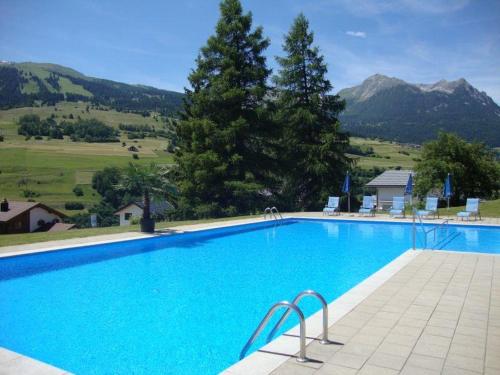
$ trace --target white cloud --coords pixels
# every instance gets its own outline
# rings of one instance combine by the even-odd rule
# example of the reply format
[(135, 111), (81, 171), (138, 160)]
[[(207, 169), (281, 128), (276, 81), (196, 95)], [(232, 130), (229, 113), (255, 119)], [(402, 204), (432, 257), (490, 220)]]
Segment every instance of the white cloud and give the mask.
[(366, 38), (366, 33), (361, 31), (346, 31), (346, 34), (350, 36), (361, 38)]

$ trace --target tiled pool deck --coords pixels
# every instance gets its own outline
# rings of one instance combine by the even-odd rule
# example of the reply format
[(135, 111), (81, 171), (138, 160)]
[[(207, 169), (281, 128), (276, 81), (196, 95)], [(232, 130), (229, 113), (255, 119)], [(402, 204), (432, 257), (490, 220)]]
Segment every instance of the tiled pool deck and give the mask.
[[(318, 341), (310, 340), (306, 351), (311, 362), (299, 363), (293, 357), (298, 349), (298, 339), (294, 337), (282, 337), (281, 342), (286, 341), (275, 354), (257, 352), (227, 370), (227, 374), (459, 374), (500, 374), (500, 255), (435, 251), (408, 251), (351, 292), (346, 293), (330, 305), (340, 307), (330, 311), (330, 321), (334, 321), (329, 330), (329, 339), (336, 343), (329, 345), (320, 345)], [(28, 253), (86, 244), (121, 240), (144, 236), (137, 233), (121, 234), (0, 248), (0, 257), (12, 254)], [(0, 374), (62, 374), (67, 372), (0, 348)], [(176, 227), (174, 232), (211, 228), (258, 221), (263, 219), (247, 219), (216, 223)], [(319, 333), (317, 320), (308, 325), (309, 335), (316, 337)], [(321, 213), (295, 213), (288, 216), (299, 217), (319, 217)], [(499, 219), (485, 219), (482, 224), (500, 224)], [(363, 218), (363, 220), (387, 220), (387, 217)], [(340, 218), (358, 219), (358, 216), (341, 216)]]

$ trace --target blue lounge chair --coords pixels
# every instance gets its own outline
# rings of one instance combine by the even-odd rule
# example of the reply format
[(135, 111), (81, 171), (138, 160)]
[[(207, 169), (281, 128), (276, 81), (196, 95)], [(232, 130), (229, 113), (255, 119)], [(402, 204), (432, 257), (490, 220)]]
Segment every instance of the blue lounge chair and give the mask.
[(417, 216), (422, 217), (427, 217), (432, 215), (434, 219), (435, 218), (438, 217), (439, 219), (438, 204), (438, 198), (436, 197), (426, 197), (426, 205), (424, 210), (418, 210), (417, 212)]
[(362, 216), (364, 214), (368, 214), (372, 216), (375, 216), (375, 212), (374, 208), (373, 197), (371, 196), (364, 196), (363, 198), (363, 202), (361, 208), (360, 207), (359, 212)]
[(468, 221), (471, 216), (474, 216), (476, 221), (479, 216), (479, 220), (481, 217), (479, 209), (479, 198), (467, 198), (465, 211), (459, 212), (457, 213), (457, 217), (459, 217), (463, 220), (466, 217)]
[(391, 217), (400, 216), (405, 217), (405, 201), (404, 197), (393, 197), (393, 201), (392, 206), (389, 210), (390, 215)]
[(323, 215), (327, 215), (325, 214), (331, 215), (340, 214), (339, 207), (339, 197), (330, 196), (326, 205), (323, 211)]

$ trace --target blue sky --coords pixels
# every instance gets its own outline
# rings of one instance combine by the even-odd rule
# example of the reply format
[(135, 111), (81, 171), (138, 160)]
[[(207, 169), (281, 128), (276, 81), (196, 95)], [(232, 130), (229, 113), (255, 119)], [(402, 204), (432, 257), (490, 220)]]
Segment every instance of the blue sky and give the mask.
[[(281, 54), (282, 37), (287, 31), (294, 17), (301, 11), (308, 17), (316, 38), (316, 43), (324, 54), (329, 67), (329, 77), (336, 90), (358, 84), (372, 74), (379, 73), (400, 78), (413, 83), (430, 83), (441, 79), (454, 80), (462, 77), (500, 102), (500, 1), (471, 0), (266, 0), (243, 0), (244, 9), (252, 11), (255, 25), (263, 25), (265, 34), (271, 39), (271, 46), (267, 52), (269, 65), (275, 69), (274, 56)], [(188, 0), (184, 1), (154, 0), (133, 1), (121, 0), (0, 0), (0, 60), (19, 61), (52, 62), (71, 67), (87, 75), (131, 83), (139, 83), (182, 92), (199, 49), (213, 31), (218, 17), (218, 1), (206, 0)]]

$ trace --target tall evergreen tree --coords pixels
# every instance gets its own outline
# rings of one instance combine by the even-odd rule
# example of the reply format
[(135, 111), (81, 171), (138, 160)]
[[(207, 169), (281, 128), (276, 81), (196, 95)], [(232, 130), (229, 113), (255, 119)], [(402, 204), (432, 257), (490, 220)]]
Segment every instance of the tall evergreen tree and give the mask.
[(176, 156), (178, 185), (182, 197), (179, 203), (181, 210), (188, 207), (187, 215), (203, 216), (217, 216), (248, 212), (254, 209), (266, 175), (263, 141), (268, 130), (264, 100), (268, 90), (266, 82), (270, 72), (266, 66), (266, 60), (262, 53), (269, 45), (268, 39), (264, 38), (261, 26), (252, 30), (252, 13), (244, 14), (239, 0), (223, 0), (220, 5), (220, 18), (217, 24), (215, 34), (209, 38), (196, 60), (196, 67), (188, 77), (192, 89), (186, 89), (185, 114), (177, 129), (179, 151)]
[(282, 126), (282, 158), (283, 194), (290, 208), (311, 210), (320, 208), (325, 202), (328, 195), (340, 191), (343, 176), (350, 165), (350, 160), (344, 155), (349, 143), (348, 135), (342, 132), (337, 117), (346, 105), (337, 95), (329, 95), (333, 87), (326, 77), (327, 66), (317, 47), (313, 46), (314, 38), (313, 34), (309, 29), (309, 22), (301, 13), (294, 21), (290, 30), (286, 36), (283, 48), (286, 53), (286, 57), (277, 57), (280, 68), (278, 75), (273, 78), (276, 85), (277, 103), (276, 120)]

